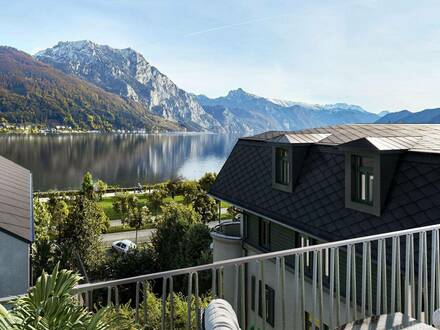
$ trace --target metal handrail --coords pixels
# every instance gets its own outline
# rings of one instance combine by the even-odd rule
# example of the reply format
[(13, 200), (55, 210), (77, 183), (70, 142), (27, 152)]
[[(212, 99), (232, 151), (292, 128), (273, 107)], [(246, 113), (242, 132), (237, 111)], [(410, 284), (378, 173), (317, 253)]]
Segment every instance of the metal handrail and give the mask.
[[(286, 329), (288, 312), (286, 297), (293, 294), (294, 305), (293, 316), (297, 320), (292, 326), (296, 329), (304, 329), (305, 321), (304, 315), (306, 302), (311, 303), (313, 309), (308, 311), (312, 317), (312, 328), (318, 327), (323, 330), (324, 291), (323, 287), (326, 282), (329, 303), (328, 308), (330, 317), (329, 324), (331, 329), (344, 323), (376, 314), (402, 312), (427, 323), (432, 323), (434, 310), (440, 308), (440, 224), (350, 239), (219, 261), (208, 264), (108, 281), (76, 285), (72, 293), (84, 296), (84, 304), (90, 308), (93, 290), (108, 289), (108, 303), (111, 303), (113, 291), (115, 306), (119, 305), (119, 285), (136, 284), (136, 322), (139, 317), (141, 285), (144, 289), (143, 299), (146, 299), (148, 281), (162, 279), (162, 328), (165, 328), (167, 296), (170, 295), (170, 323), (172, 329), (174, 311), (173, 300), (173, 280), (176, 276), (188, 275), (188, 320), (187, 329), (191, 329), (192, 296), (196, 297), (194, 303), (196, 313), (199, 313), (199, 272), (212, 271), (212, 292), (214, 296), (224, 297), (225, 277), (227, 271), (234, 281), (226, 286), (234, 288), (233, 296), (229, 297), (233, 302), (234, 309), (239, 316), (243, 329), (245, 320), (265, 328), (265, 321), (255, 313), (247, 319), (246, 314), (246, 276), (245, 266), (251, 263), (255, 265), (256, 284), (261, 282), (264, 289), (266, 260), (274, 260), (277, 301), (281, 301), (281, 308), (277, 309), (278, 318), (282, 324), (276, 328)], [(293, 257), (293, 268), (292, 277), (294, 292), (286, 293), (286, 257)], [(259, 292), (259, 285), (255, 285), (254, 300), (261, 295), (261, 301), (265, 302), (266, 291)], [(306, 296), (305, 277), (310, 277), (306, 284), (311, 287)], [(11, 297), (0, 299), (0, 303), (7, 303)], [(265, 315), (266, 304), (262, 303), (262, 315)], [(387, 251), (390, 247), (386, 240), (392, 240), (391, 250)], [(372, 258), (373, 242), (377, 245)], [(338, 252), (342, 249), (347, 252), (342, 255)], [(418, 237), (418, 247), (413, 241)], [(340, 277), (345, 273), (345, 283)], [(416, 247), (418, 251), (418, 258), (416, 262)], [(146, 315), (148, 311), (144, 310), (144, 323)], [(405, 244), (401, 253), (401, 243)], [(428, 267), (428, 254), (431, 259)], [(200, 323), (195, 326), (200, 330)], [(371, 263), (377, 264), (375, 269)], [(358, 280), (357, 272), (361, 273)], [(391, 254), (391, 260), (386, 260)], [(145, 303), (142, 308), (147, 308)]]
[(236, 265), (240, 265), (254, 261), (272, 259), (279, 257), (283, 257), (302, 254), (308, 252), (312, 252), (320, 250), (341, 247), (390, 238), (425, 232), (440, 229), (440, 224), (439, 224), (386, 233), (338, 241), (319, 244), (309, 246), (278, 251), (237, 258), (214, 262), (213, 263), (173, 270), (160, 272), (121, 279), (93, 283), (81, 284), (75, 287), (75, 293), (79, 293), (91, 289), (107, 288), (109, 286), (115, 286), (151, 280), (161, 278), (165, 278), (208, 270), (217, 269), (224, 267)]

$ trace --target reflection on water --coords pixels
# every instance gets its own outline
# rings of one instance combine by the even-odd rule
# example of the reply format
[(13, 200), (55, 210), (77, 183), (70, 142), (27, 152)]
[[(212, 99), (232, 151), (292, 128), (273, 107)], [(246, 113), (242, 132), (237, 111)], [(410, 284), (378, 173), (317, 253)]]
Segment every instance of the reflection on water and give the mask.
[(157, 183), (179, 175), (188, 178), (197, 178), (209, 171), (218, 172), (235, 144), (237, 137), (228, 135), (201, 134), (193, 135), (123, 135), (101, 134), (84, 134), (80, 135), (32, 136), (0, 136), (0, 154), (31, 170), (33, 174), (34, 190), (79, 188), (84, 172), (90, 171), (95, 178), (100, 178), (106, 182), (123, 186), (135, 185), (139, 182), (144, 183)]

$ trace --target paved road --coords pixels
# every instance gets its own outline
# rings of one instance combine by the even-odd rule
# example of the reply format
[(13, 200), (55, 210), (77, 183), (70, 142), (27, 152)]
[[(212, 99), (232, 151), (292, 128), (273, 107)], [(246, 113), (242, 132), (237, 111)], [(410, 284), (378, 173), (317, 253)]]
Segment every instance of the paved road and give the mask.
[[(103, 234), (101, 235), (104, 243), (106, 246), (111, 246), (112, 241), (127, 239), (134, 241), (135, 241), (135, 231), (124, 231), (126, 232), (111, 233), (107, 234)], [(151, 237), (155, 230), (156, 229), (144, 229), (138, 231), (138, 243), (140, 243), (148, 241)], [(218, 221), (214, 221), (207, 224), (211, 228), (218, 224)], [(116, 222), (121, 220), (112, 220)], [(113, 222), (112, 225), (114, 225)]]
[[(135, 241), (135, 231), (125, 231), (127, 232), (110, 233), (101, 235), (104, 243), (105, 245), (110, 246), (113, 241), (127, 239), (134, 241)], [(138, 231), (138, 243), (140, 243), (148, 241), (155, 230), (156, 229), (144, 229)]]

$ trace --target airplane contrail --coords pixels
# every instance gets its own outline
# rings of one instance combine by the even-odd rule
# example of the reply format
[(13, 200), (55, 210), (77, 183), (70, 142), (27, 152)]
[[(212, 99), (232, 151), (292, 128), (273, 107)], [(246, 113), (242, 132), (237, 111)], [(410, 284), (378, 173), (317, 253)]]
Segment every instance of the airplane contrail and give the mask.
[(211, 28), (194, 32), (185, 35), (185, 37), (189, 37), (203, 34), (216, 31), (230, 28), (245, 25), (261, 22), (278, 18), (285, 16), (291, 16), (287, 14), (283, 14), (283, 15), (272, 16), (259, 18), (252, 19), (241, 22), (224, 25)]

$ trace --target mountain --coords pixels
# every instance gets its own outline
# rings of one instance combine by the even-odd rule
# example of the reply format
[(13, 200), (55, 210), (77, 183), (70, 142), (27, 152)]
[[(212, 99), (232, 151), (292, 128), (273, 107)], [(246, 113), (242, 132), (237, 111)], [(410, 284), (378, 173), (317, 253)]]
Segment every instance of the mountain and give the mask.
[(271, 130), (292, 130), (313, 127), (351, 123), (368, 123), (376, 121), (380, 116), (366, 111), (358, 106), (341, 103), (324, 105), (319, 105), (287, 101), (275, 100), (258, 96), (244, 91), (242, 88), (230, 91), (226, 96), (211, 99), (204, 95), (200, 95), (196, 96), (197, 101), (202, 105), (204, 109), (225, 126), (232, 127), (246, 133), (250, 133)]
[(9, 47), (0, 47), (0, 120), (5, 120), (11, 123), (31, 123), (61, 125), (68, 125), (75, 128), (109, 130), (113, 128), (122, 128), (126, 129), (143, 128), (150, 130), (182, 130), (179, 126), (147, 112), (144, 107), (135, 102), (125, 100), (118, 96), (107, 92), (96, 86), (74, 77), (65, 74), (37, 60), (25, 53)]
[(90, 41), (77, 41), (75, 42), (60, 42), (55, 46), (39, 52), (35, 54), (35, 58), (65, 73), (77, 76), (100, 87), (108, 92), (115, 94), (145, 107), (152, 113), (185, 126), (191, 131), (202, 131), (225, 132), (224, 127), (198, 104), (194, 97), (176, 86), (169, 78), (147, 62), (141, 54), (129, 48), (123, 49), (116, 49), (103, 45), (99, 45)]
[(386, 115), (378, 120), (377, 123), (405, 123), (424, 124), (431, 123), (436, 124), (440, 123), (440, 108), (436, 108), (432, 109), (427, 109), (414, 113), (407, 110), (404, 110)]
[(409, 111), (407, 110), (401, 110), (403, 111), (394, 112), (386, 114), (376, 121), (376, 123), (387, 123), (387, 124), (391, 123), (395, 123), (399, 122), (405, 118), (410, 116), (413, 114)]

